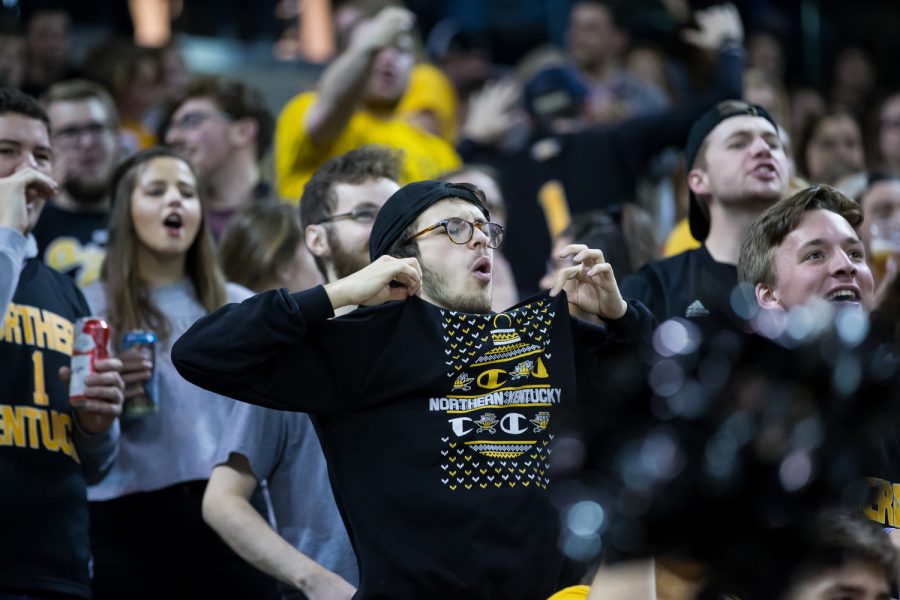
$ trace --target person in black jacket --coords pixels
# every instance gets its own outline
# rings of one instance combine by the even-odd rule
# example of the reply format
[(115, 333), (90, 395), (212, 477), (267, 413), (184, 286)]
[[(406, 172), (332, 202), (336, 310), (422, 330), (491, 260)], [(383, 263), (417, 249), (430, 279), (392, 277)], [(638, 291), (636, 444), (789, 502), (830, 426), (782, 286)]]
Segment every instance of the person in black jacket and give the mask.
[[(292, 294), (282, 290), (263, 293), (238, 305), (231, 305), (199, 321), (173, 346), (173, 361), (181, 374), (196, 384), (254, 404), (311, 413), (327, 459), (334, 493), (360, 563), (359, 598), (545, 598), (557, 588), (563, 560), (557, 545), (559, 519), (548, 498), (550, 443), (562, 429), (563, 410), (576, 405), (576, 377), (591, 361), (596, 346), (645, 340), (654, 322), (644, 307), (623, 301), (611, 268), (599, 251), (576, 245), (566, 248), (577, 264), (562, 271), (553, 289), (499, 314), (490, 312), (492, 251), (503, 241), (504, 229), (491, 222), (481, 192), (472, 185), (426, 181), (405, 185), (388, 200), (374, 222), (369, 247), (372, 265), (327, 285)], [(569, 302), (604, 320), (603, 326), (590, 325), (568, 317)], [(331, 318), (337, 309), (352, 304), (365, 306), (344, 316)]]
[(727, 100), (710, 109), (694, 123), (689, 134), (685, 152), (688, 171), (687, 179), (691, 194), (689, 220), (692, 236), (704, 242), (700, 247), (663, 260), (651, 262), (622, 282), (623, 293), (644, 303), (660, 321), (673, 317), (702, 318), (714, 313), (726, 314), (732, 290), (737, 284), (737, 265), (741, 243), (748, 228), (756, 217), (784, 196), (789, 183), (787, 159), (776, 122), (763, 108), (738, 100)]

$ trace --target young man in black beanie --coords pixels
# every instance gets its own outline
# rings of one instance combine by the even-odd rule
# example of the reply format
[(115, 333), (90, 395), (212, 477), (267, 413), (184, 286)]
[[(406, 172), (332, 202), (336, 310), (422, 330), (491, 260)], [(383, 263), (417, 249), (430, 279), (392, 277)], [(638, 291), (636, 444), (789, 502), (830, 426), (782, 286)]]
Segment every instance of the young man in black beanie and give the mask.
[(700, 248), (666, 259), (650, 263), (622, 281), (622, 295), (642, 301), (660, 321), (673, 317), (698, 318), (727, 307), (731, 292), (737, 283), (737, 265), (741, 243), (750, 224), (766, 209), (784, 196), (789, 182), (787, 160), (775, 121), (763, 108), (738, 100), (720, 102), (695, 122), (689, 134), (685, 150), (690, 194), (689, 222), (692, 235), (703, 243)]
[[(257, 405), (311, 413), (328, 462), (332, 487), (359, 560), (360, 584), (356, 599), (389, 598), (544, 599), (558, 587), (563, 559), (558, 546), (558, 517), (548, 497), (550, 441), (562, 428), (563, 409), (576, 408), (576, 377), (589, 370), (597, 346), (645, 340), (654, 322), (645, 308), (622, 300), (611, 268), (600, 251), (574, 245), (564, 250), (577, 264), (562, 271), (553, 289), (501, 314), (490, 313), (492, 252), (503, 241), (503, 228), (491, 222), (481, 192), (471, 185), (426, 181), (405, 185), (387, 201), (374, 223), (369, 245), (371, 265), (343, 279), (292, 295), (283, 290), (263, 293), (239, 305), (229, 305), (197, 323), (173, 348), (173, 359), (181, 374), (194, 383)], [(569, 302), (606, 321), (599, 327), (568, 317)], [(353, 304), (365, 306), (347, 315), (331, 319), (336, 309)]]

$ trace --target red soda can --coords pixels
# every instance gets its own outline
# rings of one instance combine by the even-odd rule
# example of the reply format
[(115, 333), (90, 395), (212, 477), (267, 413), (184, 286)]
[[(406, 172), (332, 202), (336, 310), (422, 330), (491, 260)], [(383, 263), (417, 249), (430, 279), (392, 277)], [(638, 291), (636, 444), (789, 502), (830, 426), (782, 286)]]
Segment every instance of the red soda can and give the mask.
[(71, 361), (71, 375), (69, 387), (70, 404), (77, 406), (84, 403), (86, 399), (85, 392), (85, 377), (96, 372), (95, 361), (108, 357), (109, 326), (107, 322), (97, 317), (84, 317), (75, 322), (75, 336)]

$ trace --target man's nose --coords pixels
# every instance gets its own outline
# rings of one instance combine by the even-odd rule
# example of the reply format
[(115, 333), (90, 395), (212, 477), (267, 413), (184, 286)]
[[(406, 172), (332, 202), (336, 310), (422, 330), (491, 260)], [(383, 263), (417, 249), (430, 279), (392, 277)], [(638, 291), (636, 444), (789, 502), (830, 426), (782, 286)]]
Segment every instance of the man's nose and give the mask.
[(751, 148), (754, 155), (761, 154), (770, 155), (772, 150), (767, 141), (761, 137), (755, 137), (751, 143)]
[(488, 235), (483, 231), (481, 227), (475, 225), (470, 243), (473, 247), (484, 246), (486, 247), (488, 245), (489, 239)]
[(165, 202), (167, 206), (174, 205), (181, 205), (183, 201), (183, 198), (181, 193), (176, 186), (169, 186), (165, 194)]
[(832, 259), (832, 273), (836, 275), (844, 275), (855, 276), (858, 270), (856, 263), (849, 257), (845, 251), (839, 250)]

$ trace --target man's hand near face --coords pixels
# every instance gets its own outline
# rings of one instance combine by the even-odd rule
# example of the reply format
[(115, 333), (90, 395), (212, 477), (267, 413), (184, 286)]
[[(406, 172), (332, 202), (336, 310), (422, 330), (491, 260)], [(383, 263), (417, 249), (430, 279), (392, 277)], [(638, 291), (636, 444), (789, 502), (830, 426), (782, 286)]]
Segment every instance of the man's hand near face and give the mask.
[(28, 203), (40, 199), (46, 200), (53, 197), (57, 191), (57, 184), (52, 178), (30, 167), (22, 167), (7, 177), (0, 178), (0, 226), (10, 227), (24, 234), (29, 231)]
[(412, 295), (418, 295), (421, 289), (422, 273), (418, 260), (414, 258), (406, 258), (400, 259), (389, 256), (382, 256), (368, 266), (347, 277), (325, 285), (325, 289), (335, 310), (346, 306), (357, 305), (377, 305), (393, 300), (403, 300)]
[(571, 258), (577, 264), (560, 270), (557, 274), (556, 281), (549, 294), (554, 297), (561, 291), (566, 291), (569, 303), (587, 313), (592, 314), (604, 319), (618, 319), (626, 313), (627, 305), (620, 293), (611, 265), (605, 261), (602, 251), (595, 249), (589, 249), (586, 245), (574, 244), (565, 247), (559, 254), (560, 258)]

